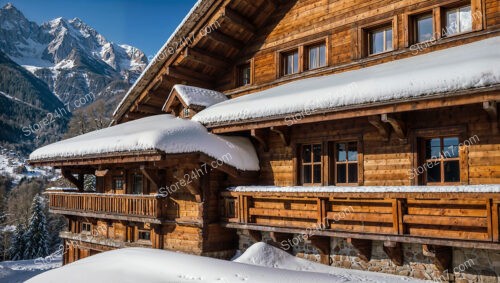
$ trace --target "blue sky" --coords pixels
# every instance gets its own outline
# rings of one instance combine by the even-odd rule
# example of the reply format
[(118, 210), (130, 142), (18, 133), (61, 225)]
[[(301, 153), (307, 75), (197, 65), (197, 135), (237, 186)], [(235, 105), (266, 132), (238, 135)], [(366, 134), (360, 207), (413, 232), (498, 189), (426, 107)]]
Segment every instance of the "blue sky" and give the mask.
[(10, 1), (17, 8), (30, 20), (39, 24), (58, 17), (70, 19), (78, 17), (91, 26), (109, 40), (119, 44), (128, 44), (143, 50), (149, 58), (157, 52), (197, 0), (75, 0), (0, 0), (0, 8)]

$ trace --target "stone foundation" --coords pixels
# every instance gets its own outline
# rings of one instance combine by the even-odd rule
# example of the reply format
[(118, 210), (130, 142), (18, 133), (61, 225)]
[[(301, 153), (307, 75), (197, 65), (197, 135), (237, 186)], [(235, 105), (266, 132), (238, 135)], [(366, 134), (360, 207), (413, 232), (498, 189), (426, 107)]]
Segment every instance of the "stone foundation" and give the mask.
[[(330, 262), (332, 266), (338, 267), (408, 276), (420, 279), (433, 280), (437, 282), (451, 282), (464, 283), (468, 282), (495, 283), (500, 283), (500, 251), (470, 249), (460, 248), (453, 248), (452, 270), (440, 271), (433, 262), (433, 260), (423, 254), (422, 244), (403, 244), (404, 262), (402, 266), (395, 265), (388, 257), (383, 249), (383, 242), (379, 241), (373, 241), (372, 246), (372, 253), (370, 261), (366, 262), (358, 257), (356, 249), (344, 239), (340, 238), (331, 238)], [(293, 254), (299, 257), (320, 263), (320, 258), (318, 250), (311, 245), (310, 241), (299, 241), (298, 244), (293, 246)], [(239, 249), (243, 252), (255, 242), (246, 230), (238, 230), (239, 242)], [(262, 242), (270, 242), (271, 239), (268, 232), (262, 232)]]

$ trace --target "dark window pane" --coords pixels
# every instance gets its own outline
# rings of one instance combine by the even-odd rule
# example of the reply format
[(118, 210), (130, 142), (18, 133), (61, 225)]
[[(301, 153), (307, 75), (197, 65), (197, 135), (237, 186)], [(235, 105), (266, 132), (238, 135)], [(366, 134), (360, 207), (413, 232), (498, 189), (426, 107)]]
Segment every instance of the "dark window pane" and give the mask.
[(358, 177), (358, 165), (356, 164), (349, 164), (348, 167), (348, 182), (351, 183), (357, 183)]
[(321, 183), (321, 165), (314, 165), (313, 170), (314, 168), (314, 183)]
[(304, 165), (303, 168), (303, 183), (311, 183), (312, 179), (311, 172), (311, 165)]
[(424, 42), (432, 39), (433, 33), (433, 21), (432, 14), (422, 16), (417, 19), (416, 28), (417, 26), (417, 42)]
[(317, 144), (315, 145), (313, 145), (313, 157), (314, 162), (321, 162), (321, 156), (322, 152), (321, 145)]
[(136, 194), (142, 194), (143, 192), (143, 180), (142, 175), (134, 175), (134, 182), (133, 193)]
[(459, 182), (460, 180), (460, 174), (459, 161), (447, 161), (449, 162), (444, 162), (444, 174), (445, 182)]
[(337, 144), (336, 147), (337, 155), (336, 153), (337, 161), (341, 162), (346, 161), (346, 144), (344, 144), (340, 143), (342, 144)]
[(357, 161), (358, 156), (357, 147), (357, 143), (355, 142), (350, 142), (348, 145), (348, 160), (351, 161)]
[(434, 139), (428, 140), (426, 142), (426, 159), (437, 158), (441, 157), (440, 156), (441, 147), (440, 144), (440, 139), (438, 138)]
[(426, 164), (427, 172), (427, 182), (441, 182), (440, 162), (430, 162)]
[(337, 183), (346, 183), (346, 164), (337, 164)]
[(310, 145), (306, 145), (302, 147), (302, 158), (303, 162), (308, 163), (312, 162), (311, 161), (311, 147)]
[(443, 151), (443, 156), (446, 158), (455, 158), (459, 156), (459, 147), (458, 149), (459, 142), (458, 138), (454, 137), (450, 137), (452, 138), (444, 138), (443, 141), (444, 146)]

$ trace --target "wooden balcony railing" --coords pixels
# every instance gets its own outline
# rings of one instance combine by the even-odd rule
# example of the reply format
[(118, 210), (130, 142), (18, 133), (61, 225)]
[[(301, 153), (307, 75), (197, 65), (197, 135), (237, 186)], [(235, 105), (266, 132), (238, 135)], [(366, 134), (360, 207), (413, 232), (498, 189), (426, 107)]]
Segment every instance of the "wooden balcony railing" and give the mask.
[(114, 195), (110, 194), (88, 193), (48, 192), (50, 207), (50, 211), (63, 214), (85, 215), (89, 216), (93, 215), (97, 217), (106, 218), (124, 219), (143, 218), (154, 219), (158, 220), (165, 217), (166, 209), (167, 199), (153, 195), (130, 195), (118, 194)]
[(500, 194), (465, 193), (457, 194), (443, 193), (426, 194), (418, 193), (320, 193), (270, 192), (221, 192), (221, 216), (226, 227), (290, 233), (307, 233), (311, 230), (315, 235), (334, 236), (352, 238), (363, 238), (377, 240), (391, 240), (403, 242), (429, 243), (429, 239), (434, 239), (433, 244), (452, 245), (453, 240), (460, 242), (458, 246), (469, 247), (480, 247), (479, 243), (486, 243), (487, 248), (500, 249), (499, 234), (499, 214)]

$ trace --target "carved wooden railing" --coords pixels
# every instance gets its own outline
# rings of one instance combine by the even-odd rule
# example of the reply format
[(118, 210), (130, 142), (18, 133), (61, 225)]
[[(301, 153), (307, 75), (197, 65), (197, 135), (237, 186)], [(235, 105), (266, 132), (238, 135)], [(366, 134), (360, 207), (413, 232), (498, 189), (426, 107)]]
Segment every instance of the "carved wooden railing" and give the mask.
[(499, 214), (500, 194), (464, 193), (310, 193), (288, 192), (238, 192), (226, 191), (221, 193), (221, 217), (226, 227), (287, 232), (314, 230), (315, 234), (330, 236), (338, 235), (348, 237), (364, 236), (359, 238), (398, 240), (411, 237), (417, 240), (422, 239), (437, 239), (444, 243), (443, 239), (477, 242), (486, 242), (499, 246)]
[(79, 193), (57, 192), (48, 192), (50, 206), (50, 210), (58, 212), (63, 211), (67, 211), (73, 213), (88, 213), (116, 216), (150, 218), (163, 218), (166, 213), (166, 207), (167, 199), (158, 196), (152, 195), (101, 194), (97, 193)]

